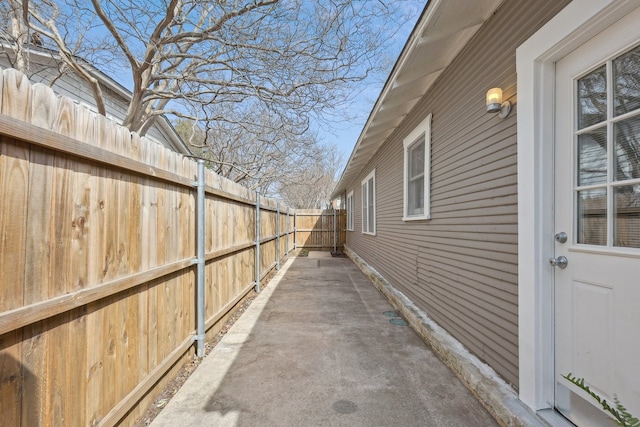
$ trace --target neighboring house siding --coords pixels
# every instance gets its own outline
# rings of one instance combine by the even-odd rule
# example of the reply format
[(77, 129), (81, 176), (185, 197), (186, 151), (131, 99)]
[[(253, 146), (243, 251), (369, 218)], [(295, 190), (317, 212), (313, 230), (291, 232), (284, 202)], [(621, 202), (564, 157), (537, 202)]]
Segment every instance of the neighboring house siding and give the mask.
[[(68, 97), (79, 102), (85, 103), (95, 109), (95, 102), (93, 94), (88, 84), (72, 73), (67, 73), (64, 77), (60, 77), (58, 71), (58, 63), (50, 58), (47, 63), (39, 63), (31, 62), (29, 66), (29, 79), (34, 83), (42, 83), (51, 86), (56, 94)], [(128, 102), (119, 95), (107, 88), (103, 87), (107, 115), (112, 117), (121, 123), (128, 106)], [(1, 68), (9, 68), (11, 65), (4, 56), (0, 60)], [(51, 85), (51, 81), (55, 79), (55, 82)]]
[[(50, 85), (56, 94), (68, 97), (76, 101), (87, 105), (96, 112), (94, 95), (89, 85), (74, 73), (67, 73), (64, 77), (60, 77), (58, 71), (58, 62), (50, 58), (39, 57), (40, 62), (31, 62), (29, 68), (29, 77), (32, 83), (40, 83)], [(123, 122), (129, 106), (129, 100), (109, 87), (102, 85), (106, 112), (106, 116), (119, 123)], [(175, 141), (177, 137), (167, 134), (156, 122), (165, 119), (160, 116), (150, 128), (145, 136), (167, 147), (182, 152), (169, 141)], [(12, 64), (5, 55), (0, 54), (0, 68), (11, 68)], [(55, 83), (50, 84), (55, 78)]]
[[(355, 196), (355, 231), (348, 233), (348, 245), (374, 268), (477, 356), (488, 364), (517, 389), (518, 385), (517, 250), (517, 184), (516, 139), (517, 102), (516, 92), (515, 49), (569, 2), (551, 0), (537, 1), (513, 0), (506, 2), (475, 36), (396, 131), (390, 137), (352, 185)], [(403, 222), (403, 140), (429, 113), (433, 113), (431, 140), (431, 220)], [(374, 167), (376, 171), (376, 236), (361, 234), (361, 181)], [(498, 86), (504, 90), (505, 98), (516, 104), (509, 117), (503, 120), (486, 112), (484, 97), (487, 89)]]

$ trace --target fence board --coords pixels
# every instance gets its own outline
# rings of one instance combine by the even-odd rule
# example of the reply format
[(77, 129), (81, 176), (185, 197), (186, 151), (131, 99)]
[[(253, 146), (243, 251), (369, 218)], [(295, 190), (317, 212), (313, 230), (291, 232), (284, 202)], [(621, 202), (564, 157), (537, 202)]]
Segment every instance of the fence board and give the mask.
[[(29, 186), (27, 194), (26, 221), (32, 231), (26, 235), (27, 241), (25, 260), (31, 254), (40, 254), (39, 262), (25, 264), (24, 291), (23, 306), (45, 300), (48, 293), (46, 285), (48, 281), (51, 252), (52, 219), (53, 213), (51, 204), (45, 204), (41, 202), (51, 200), (54, 193), (53, 186), (54, 159), (38, 147), (30, 147)], [(35, 396), (31, 403), (22, 402), (22, 423), (26, 425), (44, 425), (46, 413), (43, 398), (46, 394), (47, 384), (47, 355), (51, 353), (49, 346), (49, 335), (40, 333), (42, 328), (48, 328), (48, 322), (44, 321), (37, 324), (29, 325), (23, 331), (22, 353), (23, 365), (22, 369), (23, 391), (26, 396)], [(42, 126), (51, 127), (55, 118), (55, 95), (43, 85), (36, 85), (32, 93), (34, 101), (30, 120)], [(6, 187), (0, 183), (0, 190)]]
[[(26, 146), (9, 142), (0, 146), (0, 201), (0, 217), (4, 219), (0, 227), (0, 252), (4, 255), (0, 261), (0, 283), (22, 283), (24, 279), (25, 260), (24, 255), (27, 243), (26, 232), (27, 224), (23, 221), (26, 216), (28, 185), (29, 150)], [(23, 331), (13, 331), (5, 337), (0, 337), (0, 408), (4, 422), (20, 424), (22, 422), (20, 393), (23, 368), (21, 364)], [(16, 114), (24, 119), (28, 117), (21, 95), (28, 97), (30, 92), (24, 93), (24, 80), (13, 73), (3, 78), (2, 110), (7, 111), (16, 110)], [(24, 296), (24, 287), (0, 286), (0, 312), (22, 303)]]
[[(40, 262), (25, 264), (25, 292), (22, 305), (27, 305), (47, 299), (47, 291), (46, 287), (50, 264), (51, 226), (52, 213), (50, 204), (41, 204), (42, 200), (51, 200), (53, 192), (52, 184), (53, 180), (53, 158), (47, 155), (37, 147), (32, 147), (30, 157), (31, 163), (29, 169), (29, 184), (26, 221), (32, 230), (27, 235), (26, 254), (40, 253)], [(22, 402), (22, 424), (27, 425), (45, 425), (45, 418), (46, 414), (42, 400), (46, 393), (47, 369), (47, 356), (50, 352), (49, 347), (49, 335), (40, 333), (42, 328), (48, 328), (48, 321), (29, 325), (23, 330), (24, 336), (22, 344), (23, 364), (22, 372), (23, 384), (23, 393), (28, 396), (35, 396), (31, 403)], [(0, 190), (5, 187), (0, 182)]]

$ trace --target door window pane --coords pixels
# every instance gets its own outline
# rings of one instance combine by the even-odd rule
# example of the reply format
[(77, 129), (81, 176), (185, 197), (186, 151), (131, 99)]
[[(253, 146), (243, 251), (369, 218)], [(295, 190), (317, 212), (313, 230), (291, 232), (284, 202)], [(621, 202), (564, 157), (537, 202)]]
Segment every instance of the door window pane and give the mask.
[(578, 185), (580, 186), (597, 184), (606, 182), (607, 178), (607, 143), (606, 126), (591, 132), (579, 135), (578, 140)]
[(579, 191), (577, 195), (577, 201), (578, 207), (577, 212), (578, 230), (578, 243), (594, 245), (607, 245), (607, 211), (606, 188), (601, 188), (583, 191)]
[(614, 245), (616, 246), (640, 248), (640, 185), (629, 185), (615, 188), (615, 195), (614, 202), (615, 214), (614, 218), (615, 240)]
[(606, 66), (603, 66), (578, 80), (578, 130), (604, 121), (607, 117), (607, 91)]
[(614, 95), (615, 115), (617, 116), (640, 108), (640, 46), (613, 60)]
[(624, 120), (615, 124), (615, 155), (616, 173), (615, 179), (619, 181), (636, 178), (640, 178), (640, 115), (632, 118)]

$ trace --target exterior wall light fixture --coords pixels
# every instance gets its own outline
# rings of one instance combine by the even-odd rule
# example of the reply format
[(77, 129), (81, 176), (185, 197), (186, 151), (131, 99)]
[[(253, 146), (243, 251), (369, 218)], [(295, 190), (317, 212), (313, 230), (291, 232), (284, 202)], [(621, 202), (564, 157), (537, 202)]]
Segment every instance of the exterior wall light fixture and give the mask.
[(488, 90), (486, 96), (486, 104), (488, 113), (499, 113), (498, 117), (502, 119), (506, 118), (509, 114), (511, 110), (511, 104), (508, 100), (503, 102), (503, 98), (502, 89), (496, 87)]

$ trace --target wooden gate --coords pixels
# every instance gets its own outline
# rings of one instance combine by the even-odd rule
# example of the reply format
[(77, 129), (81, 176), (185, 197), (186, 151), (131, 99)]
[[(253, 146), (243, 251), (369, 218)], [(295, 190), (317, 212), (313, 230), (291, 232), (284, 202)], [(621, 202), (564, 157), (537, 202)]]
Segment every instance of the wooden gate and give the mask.
[(295, 240), (297, 248), (320, 250), (342, 251), (346, 238), (346, 210), (341, 210), (328, 209), (324, 210), (297, 210), (295, 216)]

